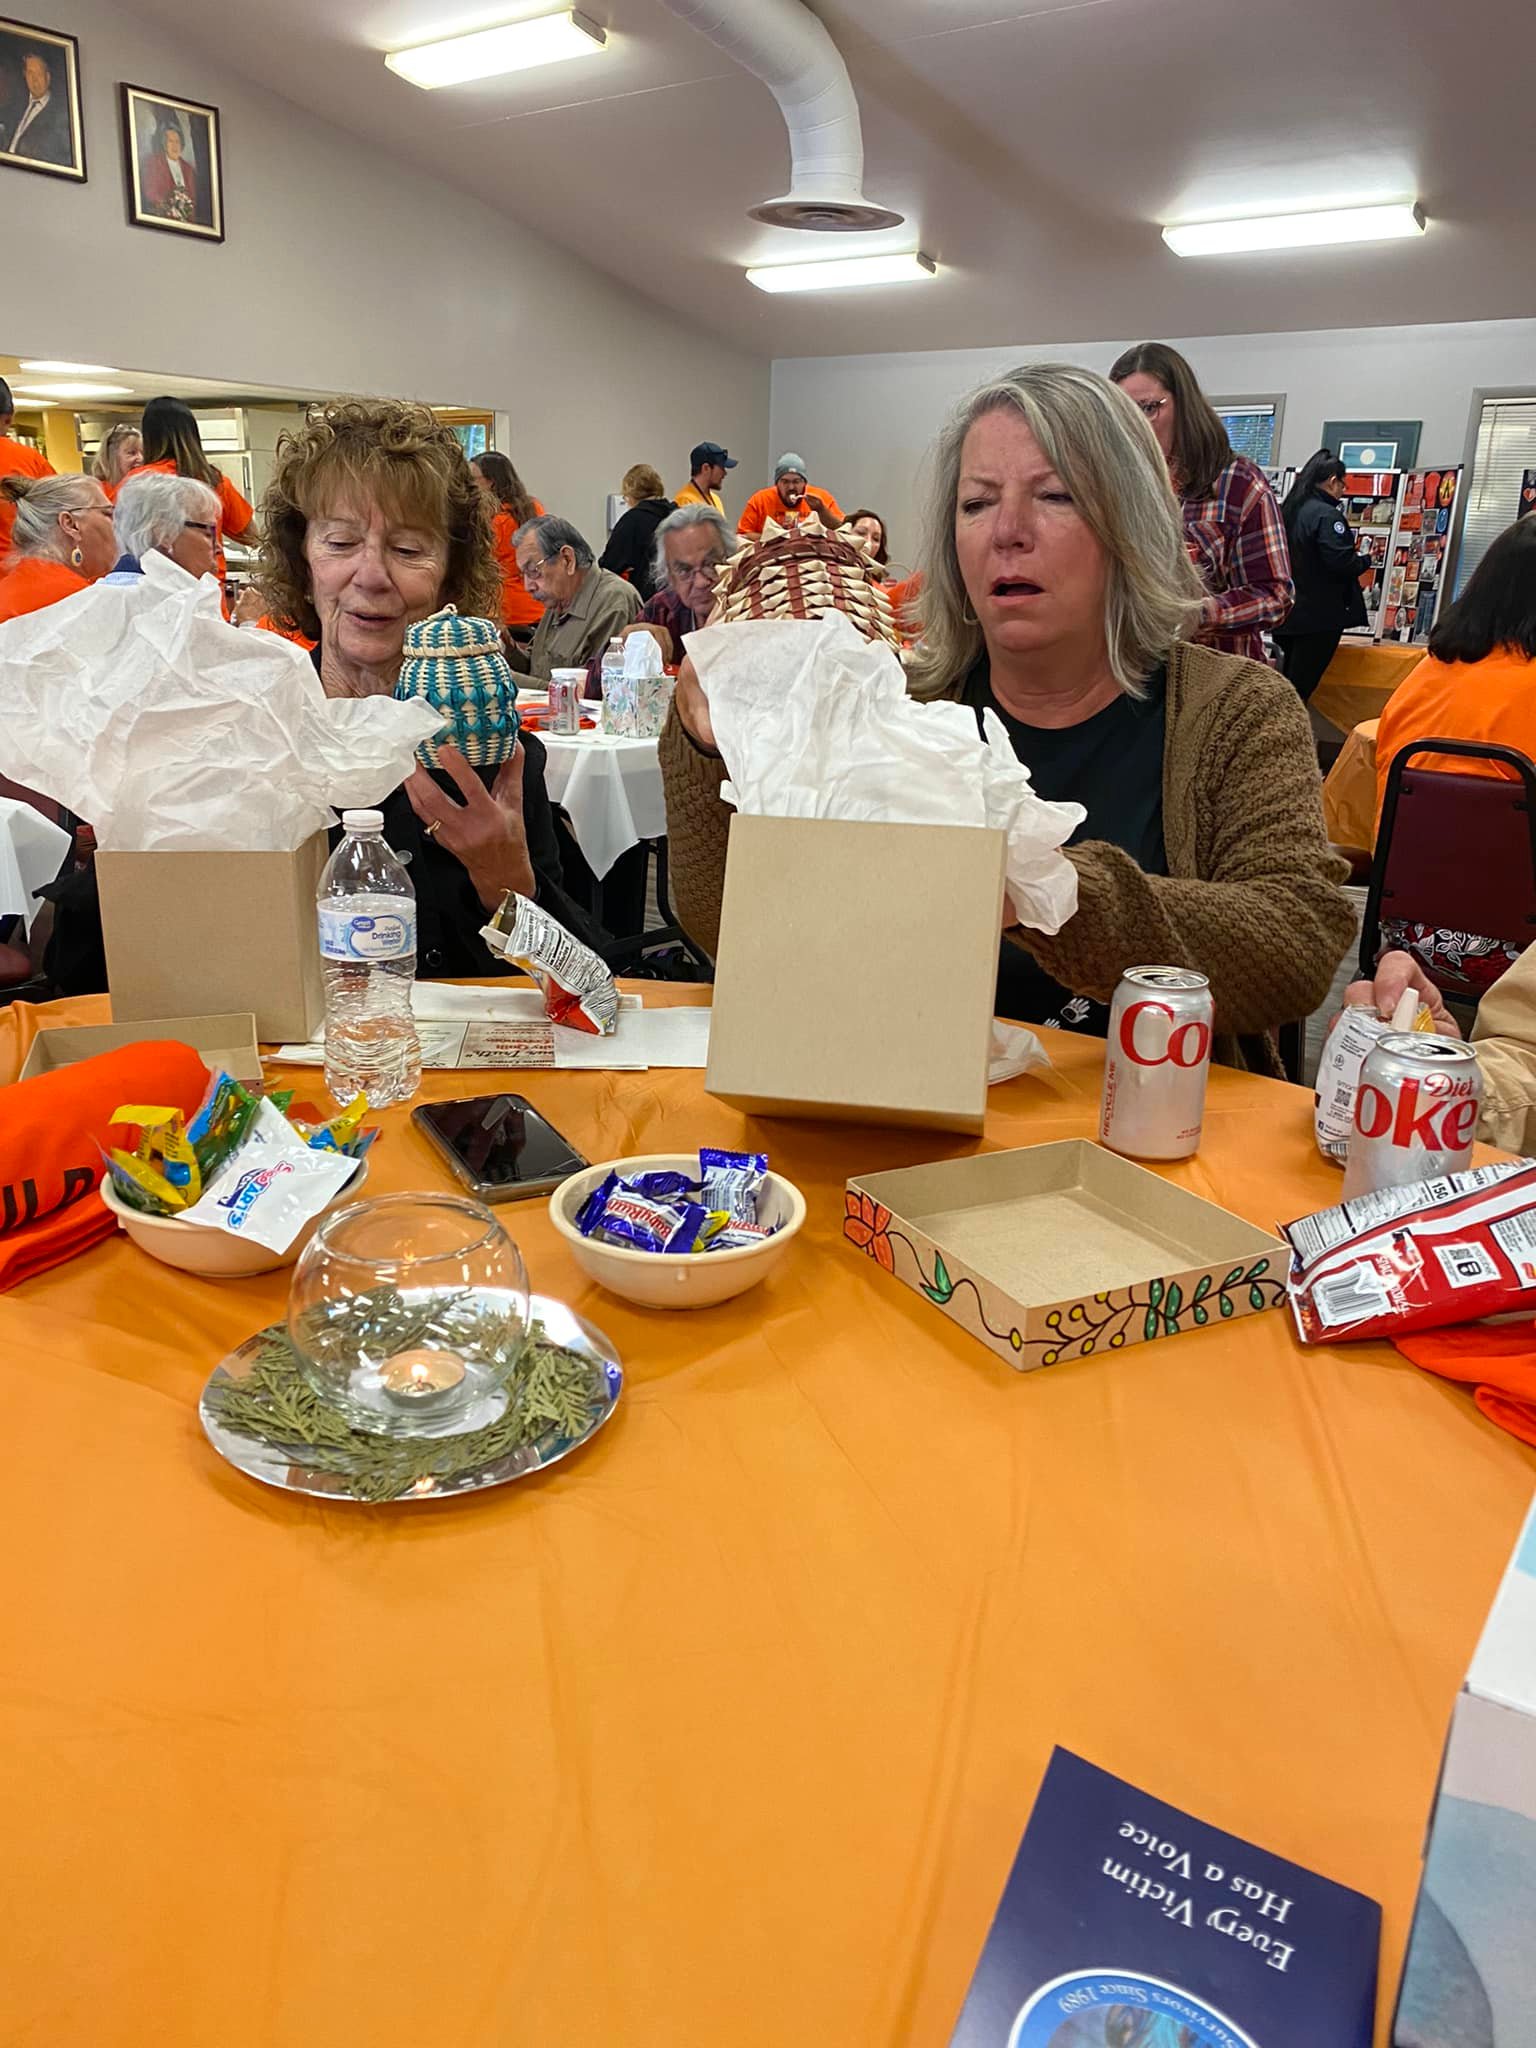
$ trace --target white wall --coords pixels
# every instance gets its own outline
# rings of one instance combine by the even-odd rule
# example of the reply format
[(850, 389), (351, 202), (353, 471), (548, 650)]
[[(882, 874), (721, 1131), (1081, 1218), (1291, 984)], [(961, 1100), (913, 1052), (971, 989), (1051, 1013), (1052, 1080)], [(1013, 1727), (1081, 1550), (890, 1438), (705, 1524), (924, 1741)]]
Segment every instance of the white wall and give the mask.
[[(601, 540), (605, 497), (633, 461), (652, 461), (674, 487), (686, 480), (688, 451), (701, 438), (718, 438), (743, 459), (731, 482), (760, 477), (766, 452), (768, 366), (628, 291), (504, 217), (245, 81), (107, 0), (62, 0), (28, 13), (81, 38), (88, 173), (86, 185), (0, 168), (0, 239), (8, 281), (0, 313), (0, 351), (314, 391), (397, 395), (506, 411), (512, 422), (510, 450), (531, 489)], [(122, 79), (214, 103), (222, 113), (227, 242), (215, 246), (127, 226), (116, 92)]]
[[(1192, 361), (1207, 392), (1223, 397), (1285, 395), (1280, 462), (1298, 465), (1319, 446), (1322, 422), (1329, 418), (1421, 419), (1420, 461), (1433, 464), (1461, 461), (1475, 388), (1536, 385), (1536, 319), (1386, 328), (1168, 339)], [(787, 447), (805, 454), (814, 480), (827, 484), (847, 510), (864, 503), (883, 512), (891, 523), (895, 552), (906, 562), (915, 548), (925, 453), (947, 412), (963, 394), (1003, 368), (1025, 360), (1069, 361), (1106, 371), (1128, 340), (922, 353), (780, 360), (773, 367), (770, 439), (776, 452)]]

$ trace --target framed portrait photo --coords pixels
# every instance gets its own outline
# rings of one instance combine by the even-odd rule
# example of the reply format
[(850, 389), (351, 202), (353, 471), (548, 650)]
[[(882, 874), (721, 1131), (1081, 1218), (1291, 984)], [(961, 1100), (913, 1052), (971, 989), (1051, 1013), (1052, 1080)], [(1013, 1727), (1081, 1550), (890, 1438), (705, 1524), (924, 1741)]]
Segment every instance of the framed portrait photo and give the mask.
[(120, 89), (129, 224), (210, 241), (224, 241), (224, 214), (219, 112), (213, 107), (125, 84)]
[(72, 35), (0, 17), (0, 166), (84, 181), (86, 169), (81, 103), (78, 40)]

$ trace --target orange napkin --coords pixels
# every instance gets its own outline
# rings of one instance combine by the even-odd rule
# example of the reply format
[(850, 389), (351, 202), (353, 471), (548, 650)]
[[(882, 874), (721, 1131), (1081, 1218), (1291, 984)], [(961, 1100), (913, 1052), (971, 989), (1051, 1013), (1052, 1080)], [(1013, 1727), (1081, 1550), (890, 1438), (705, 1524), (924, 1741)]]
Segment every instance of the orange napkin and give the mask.
[(1536, 1322), (1457, 1326), (1395, 1339), (1396, 1347), (1415, 1364), (1442, 1377), (1472, 1385), (1474, 1401), (1483, 1414), (1522, 1441), (1536, 1446)]
[(201, 1101), (210, 1076), (197, 1053), (175, 1041), (146, 1041), (0, 1088), (0, 1292), (69, 1258), (113, 1233), (116, 1219), (92, 1196), (105, 1171), (99, 1145), (132, 1145), (135, 1133), (110, 1123), (115, 1109), (130, 1101), (174, 1105), (190, 1117)]

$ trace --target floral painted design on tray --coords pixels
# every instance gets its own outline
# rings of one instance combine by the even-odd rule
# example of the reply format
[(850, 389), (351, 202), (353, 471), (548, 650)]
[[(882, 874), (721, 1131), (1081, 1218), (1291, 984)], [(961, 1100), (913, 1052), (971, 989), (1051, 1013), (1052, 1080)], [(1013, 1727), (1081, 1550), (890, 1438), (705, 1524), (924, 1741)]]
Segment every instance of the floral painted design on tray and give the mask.
[(904, 1247), (916, 1266), (921, 1294), (936, 1306), (952, 1314), (970, 1296), (980, 1326), (993, 1341), (1020, 1354), (1039, 1354), (1030, 1362), (1045, 1365), (1093, 1356), (1101, 1349), (1120, 1351), (1129, 1343), (1154, 1340), (1234, 1317), (1242, 1306), (1257, 1312), (1280, 1304), (1286, 1295), (1283, 1281), (1270, 1276), (1270, 1257), (1235, 1264), (1219, 1282), (1209, 1273), (1201, 1273), (1187, 1293), (1180, 1279), (1157, 1278), (1125, 1288), (1096, 1293), (1090, 1302), (1079, 1302), (1044, 1317), (1048, 1335), (1030, 1338), (1016, 1326), (996, 1328), (988, 1318), (976, 1282), (967, 1275), (955, 1281), (941, 1252), (933, 1248), (931, 1275), (924, 1267), (921, 1251), (893, 1223), (892, 1213), (864, 1193), (847, 1190), (844, 1236), (895, 1277), (897, 1245)]

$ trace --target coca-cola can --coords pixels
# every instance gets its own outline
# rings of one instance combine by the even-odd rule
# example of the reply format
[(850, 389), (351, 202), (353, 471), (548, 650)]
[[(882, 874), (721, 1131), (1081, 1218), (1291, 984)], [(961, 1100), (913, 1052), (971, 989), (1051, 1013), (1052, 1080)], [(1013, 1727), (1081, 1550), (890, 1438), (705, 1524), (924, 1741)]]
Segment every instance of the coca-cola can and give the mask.
[(1408, 1185), (1462, 1171), (1469, 1166), (1483, 1093), (1476, 1050), (1459, 1040), (1429, 1034), (1401, 1032), (1384, 1035), (1364, 1058), (1357, 1089), (1344, 1188), (1345, 1201), (1381, 1188)]
[(1104, 1146), (1137, 1159), (1174, 1160), (1190, 1157), (1198, 1150), (1210, 1060), (1214, 1008), (1207, 978), (1197, 972), (1168, 966), (1142, 966), (1125, 971), (1111, 1004), (1099, 1136)]
[(580, 710), (586, 678), (585, 670), (577, 669), (554, 669), (549, 686), (550, 730), (557, 735), (574, 735), (580, 732)]

